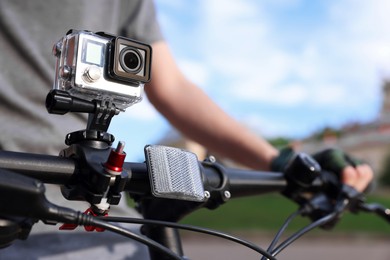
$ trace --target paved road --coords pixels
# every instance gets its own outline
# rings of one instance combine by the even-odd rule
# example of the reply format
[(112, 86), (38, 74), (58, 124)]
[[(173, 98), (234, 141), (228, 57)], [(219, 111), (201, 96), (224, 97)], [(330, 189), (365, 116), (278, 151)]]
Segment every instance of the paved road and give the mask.
[[(297, 241), (278, 256), (278, 260), (307, 260), (311, 259), (320, 260), (336, 260), (340, 259), (345, 260), (351, 259), (358, 260), (390, 260), (390, 233), (389, 236), (379, 238), (377, 237), (351, 236), (333, 236), (327, 235), (326, 238), (317, 236), (307, 236)], [(184, 249), (186, 254), (192, 260), (208, 259), (217, 260), (243, 260), (260, 259), (259, 255), (251, 250), (237, 244), (227, 241), (221, 240), (217, 238), (210, 238), (203, 236), (192, 237), (184, 237)], [(247, 239), (265, 248), (269, 244), (270, 238), (253, 238)]]

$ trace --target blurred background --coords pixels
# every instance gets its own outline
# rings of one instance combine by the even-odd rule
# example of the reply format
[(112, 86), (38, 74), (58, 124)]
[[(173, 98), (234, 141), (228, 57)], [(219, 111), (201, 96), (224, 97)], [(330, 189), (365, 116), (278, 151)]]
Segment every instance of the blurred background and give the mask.
[[(164, 34), (179, 65), (186, 75), (200, 86), (214, 100), (230, 114), (259, 134), (269, 138), (281, 137), (298, 140), (304, 139), (327, 128), (338, 130), (346, 125), (359, 124), (369, 124), (376, 121), (380, 118), (383, 105), (383, 86), (390, 76), (390, 2), (383, 0), (366, 1), (338, 0), (321, 1), (299, 0), (279, 0), (265, 1), (245, 0), (237, 1), (227, 0), (194, 1), (156, 0), (157, 14)], [(170, 131), (170, 125), (156, 112), (146, 99), (112, 121), (112, 131), (133, 147), (129, 152), (129, 159), (142, 160), (142, 150), (145, 143), (155, 143), (164, 138)]]
[[(390, 2), (385, 0), (362, 1), (342, 0), (315, 1), (307, 0), (240, 0), (198, 0), (194, 1), (156, 0), (157, 13), (163, 33), (180, 67), (189, 78), (196, 83), (217, 103), (228, 113), (257, 133), (267, 138), (276, 145), (293, 144), (296, 148), (307, 152), (318, 151), (325, 147), (338, 147), (370, 163), (375, 170), (378, 187), (368, 199), (390, 206), (390, 98)], [(349, 213), (332, 232), (317, 231), (309, 237), (310, 243), (305, 242), (298, 244), (296, 259), (311, 258), (309, 249), (315, 249), (316, 260), (327, 252), (336, 251), (331, 259), (353, 259), (352, 252), (365, 259), (390, 259), (390, 250), (386, 246), (390, 240), (390, 226), (376, 217), (363, 213), (356, 216)], [(270, 241), (270, 235), (296, 207), (277, 194), (264, 197), (241, 200), (234, 200), (215, 212), (201, 211), (184, 222), (231, 231), (237, 231)], [(184, 138), (167, 123), (150, 104), (145, 96), (145, 100), (112, 121), (111, 128), (117, 139), (127, 141), (128, 161), (143, 161), (143, 146), (158, 143), (180, 146), (197, 152), (200, 158), (209, 152)], [(230, 255), (218, 257), (222, 249), (217, 249), (216, 259), (237, 259)], [(196, 246), (199, 240), (192, 240), (195, 252), (201, 252)], [(307, 222), (301, 221), (292, 230)], [(219, 248), (217, 244), (208, 244), (215, 248)], [(338, 246), (343, 252), (336, 253)], [(204, 241), (199, 248), (205, 248)]]

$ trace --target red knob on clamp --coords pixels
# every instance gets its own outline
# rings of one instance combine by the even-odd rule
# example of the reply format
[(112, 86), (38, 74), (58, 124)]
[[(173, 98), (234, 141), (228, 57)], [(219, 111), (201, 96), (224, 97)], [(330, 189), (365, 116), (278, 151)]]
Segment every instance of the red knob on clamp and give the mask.
[(124, 150), (125, 143), (123, 141), (119, 141), (119, 142), (116, 149), (112, 149), (108, 159), (106, 163), (103, 164), (105, 168), (110, 174), (117, 175), (121, 173), (123, 169), (124, 159), (125, 161), (126, 154)]

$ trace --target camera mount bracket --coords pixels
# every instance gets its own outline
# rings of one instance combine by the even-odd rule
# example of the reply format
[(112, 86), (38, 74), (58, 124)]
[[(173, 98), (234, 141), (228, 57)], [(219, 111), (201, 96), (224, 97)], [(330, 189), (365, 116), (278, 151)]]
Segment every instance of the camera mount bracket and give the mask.
[[(66, 185), (62, 186), (61, 190), (65, 198), (69, 200), (79, 200), (88, 201), (93, 207), (95, 214), (105, 213), (105, 211), (99, 212), (96, 206), (102, 203), (114, 204), (118, 204), (121, 197), (120, 193), (124, 188), (128, 174), (127, 172), (120, 170), (114, 173), (108, 168), (107, 163), (113, 152), (111, 146), (115, 139), (114, 136), (106, 132), (113, 116), (118, 115), (120, 111), (111, 101), (87, 100), (75, 97), (66, 91), (55, 89), (49, 92), (46, 99), (46, 107), (49, 113), (63, 115), (69, 112), (89, 113), (86, 129), (77, 131), (67, 134), (65, 142), (69, 147), (63, 150), (60, 154), (64, 157), (77, 157), (80, 161), (80, 167), (84, 170), (74, 176), (73, 180)], [(120, 169), (123, 162), (116, 157), (124, 158), (125, 154), (122, 150), (121, 152), (114, 152), (115, 158), (114, 163)]]
[(108, 101), (93, 100), (91, 101), (72, 96), (72, 95), (65, 91), (56, 89), (52, 89), (48, 94), (46, 98), (46, 107), (49, 113), (63, 115), (69, 112), (89, 113), (87, 126), (86, 130), (95, 130), (105, 132), (107, 131), (110, 123), (113, 116), (119, 114), (120, 110), (116, 108), (112, 102)]

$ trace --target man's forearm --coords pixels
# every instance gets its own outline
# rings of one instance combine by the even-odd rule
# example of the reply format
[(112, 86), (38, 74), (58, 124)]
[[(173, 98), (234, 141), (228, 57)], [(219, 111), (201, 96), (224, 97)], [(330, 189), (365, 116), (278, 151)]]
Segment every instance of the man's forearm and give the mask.
[(154, 56), (152, 71), (152, 82), (145, 87), (149, 99), (153, 104), (170, 122), (174, 126), (186, 136), (208, 148), (209, 150), (218, 154), (229, 158), (248, 167), (259, 169), (268, 170), (271, 159), (277, 155), (278, 151), (265, 140), (250, 131), (228, 115), (221, 109), (199, 88), (184, 77), (179, 70), (173, 60), (165, 43), (158, 43), (153, 46), (155, 55)]

